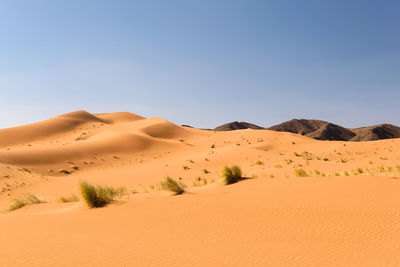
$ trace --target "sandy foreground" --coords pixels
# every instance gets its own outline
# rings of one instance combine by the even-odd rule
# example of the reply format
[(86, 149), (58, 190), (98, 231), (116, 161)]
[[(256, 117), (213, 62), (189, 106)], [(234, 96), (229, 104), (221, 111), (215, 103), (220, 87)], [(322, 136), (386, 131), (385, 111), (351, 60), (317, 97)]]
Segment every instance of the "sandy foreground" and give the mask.
[[(179, 126), (160, 118), (145, 118), (129, 113), (95, 114), (79, 111), (30, 125), (0, 130), (0, 209), (5, 211), (13, 199), (28, 193), (40, 195), (47, 203), (26, 206), (18, 210), (0, 213), (0, 266), (281, 266), (400, 266), (400, 139), (366, 142), (345, 142), (319, 141), (293, 134), (266, 130), (241, 130), (226, 132), (208, 131)], [(102, 185), (133, 187), (137, 193), (122, 197), (104, 208), (89, 209), (83, 202), (59, 203), (57, 198), (79, 192), (78, 183), (83, 180)], [(224, 165), (239, 165), (248, 179), (225, 187), (220, 181), (220, 172)], [(168, 175), (176, 179), (181, 178), (187, 186), (187, 193), (178, 196), (159, 190), (156, 185)], [(195, 186), (199, 176), (202, 182), (201, 186)]]

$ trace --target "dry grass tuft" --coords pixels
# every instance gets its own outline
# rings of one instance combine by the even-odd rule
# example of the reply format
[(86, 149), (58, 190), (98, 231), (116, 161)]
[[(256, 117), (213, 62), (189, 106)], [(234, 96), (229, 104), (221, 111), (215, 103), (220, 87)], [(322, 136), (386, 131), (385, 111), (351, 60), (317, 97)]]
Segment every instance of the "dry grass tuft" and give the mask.
[(120, 193), (115, 189), (111, 187), (103, 186), (99, 185), (95, 186), (94, 185), (84, 181), (82, 181), (79, 185), (82, 197), (88, 206), (91, 208), (104, 206), (111, 202), (115, 197), (120, 195)]
[(58, 202), (66, 203), (73, 202), (78, 202), (80, 201), (79, 197), (75, 194), (73, 194), (69, 196), (62, 196), (57, 199)]
[(231, 167), (226, 166), (223, 168), (222, 173), (223, 183), (226, 185), (235, 183), (242, 179), (242, 171), (240, 167), (235, 165)]
[(295, 169), (294, 171), (296, 176), (299, 177), (308, 177), (310, 176), (305, 170), (301, 169)]
[(177, 195), (181, 194), (185, 192), (185, 184), (181, 181), (177, 181), (172, 178), (168, 176), (164, 181), (161, 181), (161, 188), (164, 190), (172, 192), (176, 195)]
[(43, 199), (33, 194), (29, 194), (22, 197), (14, 199), (11, 203), (7, 209), (7, 211), (13, 211), (17, 209), (21, 208), (27, 205), (36, 204), (45, 203), (47, 202)]

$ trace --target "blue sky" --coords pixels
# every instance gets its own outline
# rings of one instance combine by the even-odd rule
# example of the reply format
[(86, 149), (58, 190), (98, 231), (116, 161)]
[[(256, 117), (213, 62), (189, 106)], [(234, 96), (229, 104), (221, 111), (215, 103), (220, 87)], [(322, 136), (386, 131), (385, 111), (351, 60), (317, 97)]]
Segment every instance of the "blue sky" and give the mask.
[(104, 0), (0, 0), (0, 128), (9, 127), (42, 120), (59, 114), (82, 109), (95, 113), (100, 112), (128, 111), (148, 117), (159, 116), (176, 123), (211, 128), (223, 123), (235, 120), (252, 122), (267, 127), (293, 118), (322, 119), (348, 127), (366, 126), (385, 122), (400, 125), (400, 1), (352, 0), (278, 0), (274, 1), (240, 0), (148, 0), (144, 1)]

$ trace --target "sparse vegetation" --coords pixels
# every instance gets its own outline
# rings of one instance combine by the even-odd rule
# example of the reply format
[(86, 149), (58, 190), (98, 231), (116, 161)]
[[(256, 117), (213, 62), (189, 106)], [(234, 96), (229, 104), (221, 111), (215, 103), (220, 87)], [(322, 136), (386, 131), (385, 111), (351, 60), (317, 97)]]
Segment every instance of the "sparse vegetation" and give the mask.
[(243, 178), (242, 175), (242, 171), (240, 167), (235, 165), (231, 167), (225, 166), (222, 171), (222, 176), (224, 184), (227, 185), (232, 184), (237, 182), (241, 179)]
[(63, 196), (59, 197), (57, 201), (60, 202), (65, 203), (74, 202), (78, 202), (80, 201), (79, 197), (75, 194), (73, 194), (69, 196)]
[(211, 173), (206, 169), (202, 169), (202, 172), (205, 174)]
[(9, 206), (7, 210), (8, 211), (13, 211), (17, 209), (21, 208), (27, 205), (45, 203), (46, 201), (39, 197), (33, 194), (29, 194), (22, 197), (14, 199)]
[(192, 185), (196, 187), (199, 186), (203, 186), (208, 184), (208, 182), (206, 178), (201, 177), (197, 177), (192, 183)]
[(67, 170), (63, 169), (64, 170), (60, 170), (59, 173), (68, 175), (72, 173), (71, 172)]
[(31, 170), (30, 170), (26, 168), (22, 168), (22, 171), (26, 172), (31, 173)]
[(94, 185), (84, 181), (82, 181), (79, 185), (82, 198), (83, 198), (87, 205), (91, 208), (97, 207), (101, 207), (106, 205), (114, 199), (114, 197), (118, 195), (118, 194), (115, 189), (111, 188), (113, 187), (101, 186), (100, 185), (94, 186)]
[(292, 159), (286, 159), (285, 161), (287, 165), (288, 163), (288, 165), (294, 162)]
[(185, 192), (185, 184), (181, 181), (177, 181), (172, 178), (168, 176), (164, 181), (161, 181), (161, 187), (164, 191), (165, 190), (175, 193), (177, 195), (181, 194)]
[(185, 170), (189, 170), (190, 168), (189, 167), (185, 165), (186, 166), (183, 166), (184, 171)]
[(295, 169), (294, 171), (296, 176), (299, 177), (309, 177), (309, 175), (305, 170), (301, 169)]
[(264, 165), (264, 162), (263, 162), (259, 160), (258, 160), (252, 165)]

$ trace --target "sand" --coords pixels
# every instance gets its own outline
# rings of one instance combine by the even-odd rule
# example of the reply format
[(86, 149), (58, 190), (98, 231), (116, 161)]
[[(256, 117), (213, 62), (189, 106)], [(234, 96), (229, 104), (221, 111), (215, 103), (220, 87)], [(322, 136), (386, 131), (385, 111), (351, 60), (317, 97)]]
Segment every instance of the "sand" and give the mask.
[[(365, 142), (320, 141), (290, 133), (250, 129), (225, 132), (208, 131), (179, 126), (160, 118), (146, 118), (128, 113), (95, 114), (79, 111), (30, 125), (0, 130), (0, 210), (6, 209), (13, 198), (29, 193), (34, 193), (46, 199), (48, 203), (29, 205), (17, 210), (0, 214), (0, 266), (238, 266), (400, 266), (400, 166), (400, 139)], [(82, 202), (58, 203), (57, 197), (78, 194), (78, 184), (81, 180), (112, 186), (125, 186), (136, 189), (139, 193), (120, 198), (105, 207), (90, 209)], [(220, 181), (220, 172), (224, 165), (239, 165), (248, 179), (225, 187)], [(175, 196), (153, 187), (168, 175), (188, 185), (185, 194)], [(198, 176), (207, 179), (207, 186), (192, 186)], [(296, 176), (295, 169), (307, 172), (307, 177)]]

